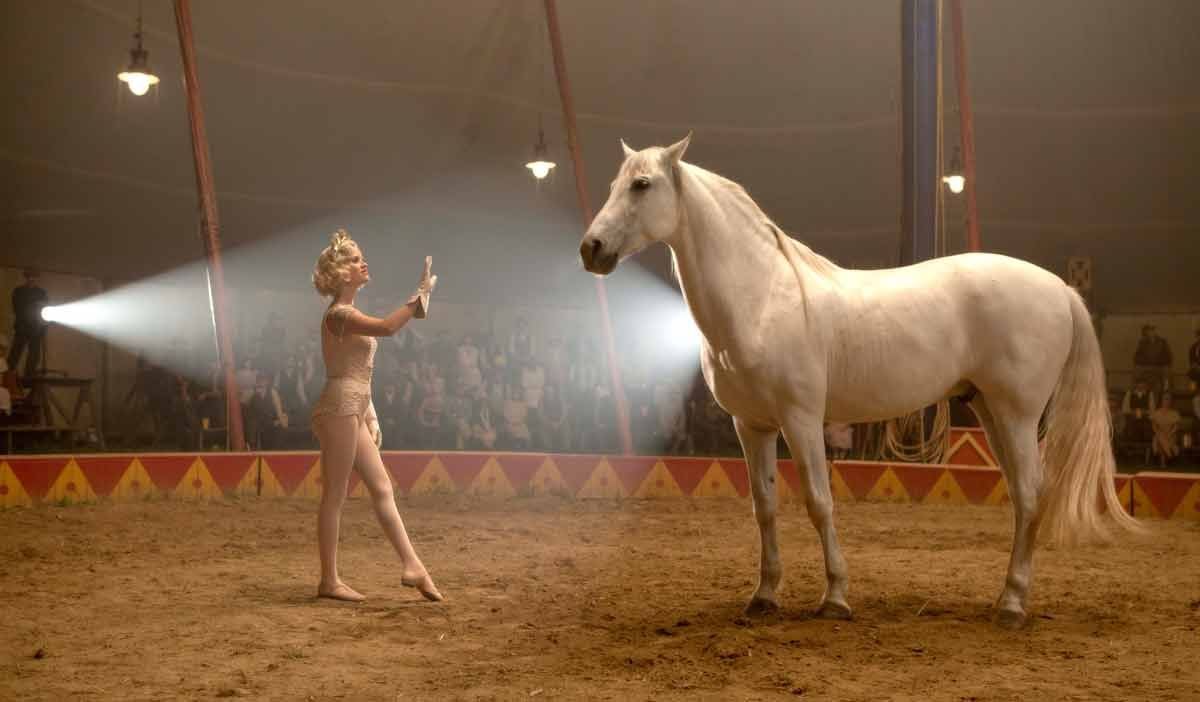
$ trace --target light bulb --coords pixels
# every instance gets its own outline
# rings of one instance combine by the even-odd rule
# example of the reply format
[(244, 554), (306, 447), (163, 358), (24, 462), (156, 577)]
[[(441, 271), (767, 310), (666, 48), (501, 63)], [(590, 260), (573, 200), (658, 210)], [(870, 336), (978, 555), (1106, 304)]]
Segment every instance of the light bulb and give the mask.
[(150, 84), (145, 74), (133, 74), (128, 82), (129, 89), (134, 94), (140, 96), (145, 94), (148, 92)]
[(139, 71), (121, 72), (118, 77), (121, 81), (125, 82), (133, 94), (139, 96), (145, 95), (148, 91), (151, 85), (158, 83), (159, 79), (154, 74), (146, 73)]
[(555, 166), (555, 163), (541, 160), (532, 162), (526, 164), (526, 167), (530, 169), (535, 177), (539, 180), (544, 179)]
[(959, 194), (964, 190), (965, 184), (965, 178), (961, 175), (956, 174), (952, 175), (944, 176), (943, 180), (947, 185), (952, 193)]

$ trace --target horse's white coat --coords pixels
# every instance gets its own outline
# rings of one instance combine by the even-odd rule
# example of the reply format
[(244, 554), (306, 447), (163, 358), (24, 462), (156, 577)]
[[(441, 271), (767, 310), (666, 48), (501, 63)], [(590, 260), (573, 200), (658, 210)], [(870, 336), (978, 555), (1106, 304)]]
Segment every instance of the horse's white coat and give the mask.
[[(1060, 539), (1104, 532), (1097, 506), (1103, 497), (1109, 515), (1125, 527), (1133, 524), (1118, 505), (1113, 485), (1109, 418), (1097, 340), (1081, 298), (1058, 277), (1027, 262), (993, 254), (967, 254), (936, 259), (903, 268), (869, 271), (843, 269), (784, 234), (736, 183), (681, 160), (688, 138), (670, 147), (629, 150), (607, 201), (580, 244), (586, 269), (606, 275), (623, 259), (658, 241), (669, 245), (685, 299), (704, 338), (701, 361), (704, 377), (721, 406), (732, 415), (747, 461), (762, 545), (760, 582), (750, 608), (773, 609), (781, 573), (775, 530), (775, 445), (781, 430), (801, 471), (809, 515), (822, 540), (828, 582), (820, 613), (848, 617), (846, 568), (835, 533), (822, 433), (823, 421), (859, 422), (896, 417), (975, 387), (973, 405), (1001, 462), (1014, 506), (1015, 538), (1005, 587), (998, 604), (1002, 623), (1014, 625), (1024, 622), (1034, 541), (1040, 526)], [(1044, 475), (1036, 428), (1044, 410), (1049, 413)]]

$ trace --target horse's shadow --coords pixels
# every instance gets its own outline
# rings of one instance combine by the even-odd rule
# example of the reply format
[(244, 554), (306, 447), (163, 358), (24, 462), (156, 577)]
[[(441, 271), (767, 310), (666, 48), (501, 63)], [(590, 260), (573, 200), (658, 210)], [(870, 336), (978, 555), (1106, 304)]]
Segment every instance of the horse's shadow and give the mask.
[[(748, 638), (791, 646), (806, 642), (815, 645), (830, 636), (845, 635), (871, 638), (884, 629), (900, 641), (921, 640), (931, 627), (952, 627), (978, 634), (981, 640), (1014, 635), (994, 624), (994, 603), (976, 598), (947, 598), (935, 601), (911, 594), (891, 597), (865, 597), (856, 602), (852, 619), (832, 619), (819, 616), (816, 602), (785, 602), (779, 609), (763, 614), (749, 615), (745, 613), (745, 603), (732, 601), (698, 612), (681, 607), (644, 616), (632, 615), (620, 616), (609, 622), (610, 635), (615, 639), (656, 647), (699, 637), (715, 642)], [(1025, 631), (1054, 616), (1041, 617), (1035, 611)]]

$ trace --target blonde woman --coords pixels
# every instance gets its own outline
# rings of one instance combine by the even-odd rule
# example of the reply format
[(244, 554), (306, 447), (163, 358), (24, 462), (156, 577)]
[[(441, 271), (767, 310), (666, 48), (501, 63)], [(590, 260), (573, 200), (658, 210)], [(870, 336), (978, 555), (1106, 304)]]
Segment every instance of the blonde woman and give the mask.
[(311, 424), (321, 447), (323, 486), (318, 523), (321, 578), (317, 596), (356, 602), (366, 599), (339, 579), (337, 567), (337, 549), (341, 512), (347, 493), (350, 470), (357, 470), (370, 495), (374, 511), (402, 563), (401, 584), (416, 588), (425, 598), (435, 602), (443, 599), (414, 549), (395, 504), (391, 481), (378, 451), (383, 437), (371, 398), (370, 386), (377, 337), (392, 336), (412, 318), (424, 318), (437, 277), (431, 274), (431, 259), (426, 257), (423, 275), (415, 293), (401, 306), (382, 319), (369, 316), (354, 308), (356, 292), (371, 279), (362, 251), (344, 230), (338, 230), (317, 260), (312, 279), (318, 293), (333, 299), (321, 322), (321, 346), (327, 377), (324, 389), (314, 405)]

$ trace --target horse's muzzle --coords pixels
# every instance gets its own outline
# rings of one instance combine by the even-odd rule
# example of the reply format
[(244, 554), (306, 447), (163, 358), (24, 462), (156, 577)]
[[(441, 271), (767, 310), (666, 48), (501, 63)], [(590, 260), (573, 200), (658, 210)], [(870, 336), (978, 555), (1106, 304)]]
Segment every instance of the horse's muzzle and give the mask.
[(596, 237), (585, 237), (580, 246), (580, 255), (585, 270), (594, 274), (606, 275), (614, 270), (619, 258), (615, 251), (606, 251), (603, 241)]

